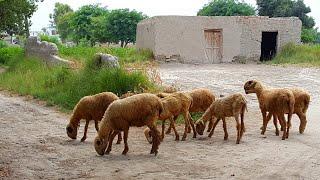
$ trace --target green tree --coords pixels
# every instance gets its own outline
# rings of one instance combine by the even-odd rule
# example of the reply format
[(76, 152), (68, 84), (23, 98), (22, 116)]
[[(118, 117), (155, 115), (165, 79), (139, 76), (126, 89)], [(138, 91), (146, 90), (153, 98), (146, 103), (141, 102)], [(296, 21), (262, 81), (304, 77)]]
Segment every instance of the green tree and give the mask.
[(68, 13), (73, 12), (72, 8), (69, 5), (60, 3), (55, 3), (54, 13), (49, 15), (50, 19), (53, 19), (53, 22), (52, 23), (56, 25), (58, 24), (59, 18), (63, 17), (64, 15)]
[(120, 9), (116, 10), (112, 10), (109, 14), (106, 19), (106, 30), (108, 34), (109, 41), (117, 43), (119, 42), (121, 43), (121, 47), (126, 47), (128, 43), (135, 43), (136, 39), (136, 33), (137, 25), (139, 22), (147, 17), (140, 12), (134, 11), (136, 10), (131, 11), (128, 9)]
[(70, 12), (63, 15), (64, 16), (59, 17), (59, 21), (58, 21), (56, 26), (60, 37), (64, 43), (67, 39), (68, 40), (72, 39), (74, 32), (72, 25), (72, 20), (73, 22), (74, 13), (72, 12)]
[(29, 28), (31, 24), (30, 19), (32, 15), (36, 10), (37, 8), (37, 4), (35, 4), (41, 0), (0, 0), (0, 31), (5, 31), (9, 34), (11, 35), (16, 34), (21, 34), (19, 35), (25, 34), (28, 38), (29, 34)]
[(108, 13), (107, 9), (100, 7), (97, 5), (85, 5), (87, 6), (82, 6), (80, 9), (75, 12), (73, 16), (72, 21), (70, 24), (72, 26), (73, 32), (72, 39), (77, 43), (85, 41), (89, 42), (92, 46), (96, 42), (93, 40), (92, 29), (93, 28), (92, 24), (93, 18), (101, 16)]
[(248, 16), (255, 15), (255, 11), (254, 7), (253, 7), (248, 4), (243, 2), (239, 2), (238, 0), (212, 0), (210, 3), (206, 4), (203, 8), (199, 10), (197, 15), (200, 16)]
[(310, 28), (303, 28), (302, 31), (301, 35), (301, 39), (303, 43), (317, 43), (319, 36), (319, 32), (317, 30), (319, 29), (315, 28), (316, 29)]
[(257, 0), (257, 4), (259, 13), (259, 15), (263, 16), (278, 17), (290, 17), (292, 16), (299, 17), (303, 24), (304, 28), (313, 28), (315, 24), (314, 19), (306, 14), (311, 13), (311, 9), (305, 5), (303, 0)]

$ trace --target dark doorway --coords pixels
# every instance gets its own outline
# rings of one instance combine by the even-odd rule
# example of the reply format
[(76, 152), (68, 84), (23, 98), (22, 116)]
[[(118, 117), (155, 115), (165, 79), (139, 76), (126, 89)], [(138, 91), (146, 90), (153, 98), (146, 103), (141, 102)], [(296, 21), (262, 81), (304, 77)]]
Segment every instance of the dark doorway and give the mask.
[(262, 32), (261, 52), (261, 56), (260, 60), (263, 61), (272, 60), (270, 59), (274, 58), (277, 52), (277, 40), (278, 32)]

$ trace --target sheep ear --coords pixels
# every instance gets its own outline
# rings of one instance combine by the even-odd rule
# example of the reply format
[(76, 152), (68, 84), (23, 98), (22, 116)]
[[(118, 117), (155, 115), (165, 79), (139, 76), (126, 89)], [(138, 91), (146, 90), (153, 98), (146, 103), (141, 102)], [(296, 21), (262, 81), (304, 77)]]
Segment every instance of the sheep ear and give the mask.
[(72, 133), (73, 129), (69, 126), (68, 125), (67, 130), (69, 133)]

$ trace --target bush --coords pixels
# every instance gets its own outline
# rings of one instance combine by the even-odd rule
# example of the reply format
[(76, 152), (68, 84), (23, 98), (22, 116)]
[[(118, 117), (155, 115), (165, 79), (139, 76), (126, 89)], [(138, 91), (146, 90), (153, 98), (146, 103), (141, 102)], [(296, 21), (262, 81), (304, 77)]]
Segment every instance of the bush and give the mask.
[(86, 62), (92, 59), (96, 53), (105, 53), (113, 55), (118, 57), (121, 64), (122, 63), (129, 63), (147, 61), (153, 58), (153, 55), (151, 51), (147, 50), (138, 50), (134, 48), (115, 48), (93, 47), (81, 47), (79, 46), (75, 47), (71, 47), (59, 46), (59, 55), (64, 58), (72, 60), (79, 60), (82, 62)]
[(60, 45), (61, 44), (59, 38), (57, 36), (53, 36), (43, 35), (44, 34), (40, 35), (40, 39), (41, 41), (45, 41), (53, 43), (57, 45)]
[(317, 29), (312, 29), (314, 28), (308, 29), (303, 28), (301, 34), (301, 39), (303, 43), (316, 43), (317, 39), (319, 34), (318, 35)]
[(23, 58), (24, 54), (24, 50), (22, 48), (18, 47), (6, 47), (4, 48), (0, 48), (0, 64), (9, 65), (15, 61)]
[(0, 48), (8, 47), (8, 45), (5, 41), (1, 40), (0, 41)]
[(123, 69), (94, 69), (89, 66), (79, 70), (75, 70), (62, 66), (48, 67), (36, 59), (24, 59), (21, 61), (16, 61), (14, 65), (11, 66), (6, 73), (0, 74), (0, 86), (7, 89), (15, 91), (23, 95), (31, 95), (37, 98), (45, 100), (50, 104), (58, 105), (64, 109), (72, 110), (75, 105), (83, 96), (90, 95), (105, 91), (109, 91), (121, 95), (129, 91), (141, 92), (142, 90), (153, 88), (153, 84), (148, 80), (147, 76), (140, 72), (128, 72)]
[(300, 64), (305, 65), (320, 66), (320, 45), (296, 45), (292, 43), (289, 43), (281, 49), (281, 50), (275, 58), (275, 59), (271, 61), (271, 63), (276, 64)]

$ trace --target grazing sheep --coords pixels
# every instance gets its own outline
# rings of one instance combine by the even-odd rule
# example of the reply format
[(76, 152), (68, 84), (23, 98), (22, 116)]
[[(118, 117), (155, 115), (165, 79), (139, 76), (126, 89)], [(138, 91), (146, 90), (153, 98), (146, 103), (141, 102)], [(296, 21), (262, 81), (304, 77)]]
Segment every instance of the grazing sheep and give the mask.
[[(89, 121), (94, 120), (95, 122), (95, 127), (97, 131), (99, 130), (98, 123), (102, 118), (106, 110), (110, 104), (114, 101), (119, 99), (116, 95), (110, 92), (104, 92), (94, 95), (90, 96), (86, 96), (81, 99), (80, 100), (74, 108), (73, 113), (73, 114), (70, 119), (69, 123), (66, 128), (67, 134), (70, 138), (75, 139), (77, 138), (77, 133), (81, 118), (86, 120), (84, 135), (81, 140), (82, 142), (86, 140), (86, 136), (89, 123)], [(118, 136), (118, 140), (117, 144), (121, 143), (121, 135), (119, 132)]]
[[(191, 91), (187, 92), (192, 98), (192, 105), (189, 110), (189, 112), (193, 113), (200, 112), (204, 112), (209, 108), (213, 101), (215, 101), (215, 95), (208, 89), (202, 88), (198, 88), (200, 89), (195, 89)], [(214, 122), (210, 121), (208, 127), (208, 133), (212, 129), (213, 123)], [(166, 134), (168, 134), (172, 131), (171, 130), (172, 127), (170, 123), (170, 126), (167, 131)], [(168, 94), (162, 93), (161, 94), (162, 96), (166, 96)], [(188, 129), (188, 132), (190, 132), (190, 126)], [(159, 94), (158, 96), (160, 97)]]
[[(176, 120), (181, 113), (184, 117), (185, 123), (185, 130), (182, 139), (183, 142), (186, 139), (187, 135), (187, 131), (190, 124), (191, 123), (191, 127), (193, 128), (194, 133), (193, 137), (195, 138), (196, 137), (196, 133), (193, 122), (191, 122), (191, 116), (190, 115), (189, 110), (192, 104), (192, 98), (187, 93), (177, 92), (168, 95), (161, 99), (164, 109), (163, 113), (160, 115), (159, 120), (162, 120), (162, 128), (161, 139), (165, 138), (164, 137), (165, 122), (168, 118), (170, 121), (170, 125), (172, 125), (172, 127), (175, 133), (176, 139), (174, 140), (179, 140), (179, 135), (174, 125)], [(148, 138), (147, 136), (147, 139), (150, 143), (150, 137)]]
[[(267, 112), (276, 115), (279, 119), (284, 129), (282, 140), (284, 140), (289, 137), (289, 130), (291, 126), (291, 121), (294, 110), (295, 99), (293, 94), (291, 90), (285, 89), (270, 89), (265, 87), (259, 82), (255, 80), (251, 80), (247, 82), (246, 82), (244, 86), (244, 91), (245, 89), (246, 94), (255, 93), (256, 93), (259, 103), (260, 109), (262, 113), (263, 119), (263, 128), (261, 134), (264, 134), (266, 130), (267, 120)], [(288, 122), (285, 121), (285, 114), (288, 113)]]
[(124, 131), (124, 144), (125, 146), (122, 154), (126, 155), (129, 149), (127, 141), (128, 137), (129, 127), (134, 126), (141, 127), (146, 125), (151, 129), (152, 139), (152, 148), (150, 153), (157, 155), (160, 143), (160, 139), (159, 132), (156, 126), (156, 122), (160, 115), (163, 111), (163, 106), (160, 99), (156, 96), (152, 94), (143, 93), (115, 101), (108, 107), (100, 124), (100, 128), (96, 137), (94, 141), (94, 145), (96, 152), (100, 155), (104, 155), (107, 146), (106, 154), (110, 153), (112, 146), (112, 142), (114, 138), (119, 132)]
[[(237, 138), (236, 143), (239, 144), (243, 134), (245, 130), (244, 121), (244, 114), (247, 107), (246, 101), (244, 96), (242, 94), (238, 93), (219, 99), (215, 100), (206, 111), (201, 118), (197, 121), (196, 122), (196, 130), (198, 134), (203, 135), (204, 130), (206, 126), (207, 121), (209, 121), (213, 119), (215, 119), (212, 129), (208, 137), (212, 137), (215, 127), (222, 118), (224, 130), (225, 135), (224, 138), (226, 141), (228, 138), (228, 134), (227, 132), (225, 118), (228, 117), (234, 117), (236, 121), (237, 125)], [(241, 116), (241, 125), (239, 121), (239, 120), (239, 116)]]
[[(300, 134), (302, 134), (304, 132), (307, 122), (306, 117), (306, 113), (309, 106), (310, 100), (310, 96), (308, 92), (302, 89), (298, 88), (290, 88), (289, 91), (290, 89), (293, 93), (295, 99), (294, 110), (294, 114), (297, 114), (300, 120), (300, 124), (299, 129)], [(274, 119), (274, 123), (276, 130), (276, 134), (278, 137), (279, 133), (279, 130), (277, 124), (277, 118), (275, 114), (273, 115)], [(269, 122), (271, 118), (271, 114), (269, 113), (267, 117), (267, 121)], [(261, 127), (262, 130), (265, 127)]]

